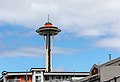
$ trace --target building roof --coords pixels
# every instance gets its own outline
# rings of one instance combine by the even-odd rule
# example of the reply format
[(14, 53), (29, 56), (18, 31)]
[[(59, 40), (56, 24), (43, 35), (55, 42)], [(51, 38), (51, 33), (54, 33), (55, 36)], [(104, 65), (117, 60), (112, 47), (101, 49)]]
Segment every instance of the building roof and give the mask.
[(100, 67), (107, 66), (111, 65), (117, 62), (120, 62), (120, 57), (117, 58), (107, 62), (100, 65)]
[(88, 76), (89, 74), (89, 72), (45, 72), (44, 75), (77, 75), (84, 76)]
[(94, 64), (90, 70), (91, 72), (94, 68), (94, 67), (98, 68), (100, 67), (96, 64)]
[(47, 69), (45, 68), (31, 68), (30, 71), (45, 71)]
[(114, 64), (118, 62), (120, 62), (120, 57), (117, 58), (109, 61), (107, 61), (107, 62), (100, 65), (94, 64), (90, 70), (91, 71), (94, 67), (99, 68), (104, 66), (108, 66)]
[(6, 74), (7, 76), (14, 75), (27, 75), (25, 74), (29, 75), (32, 75), (32, 72), (7, 72)]
[(99, 74), (94, 74), (96, 75), (88, 76), (79, 80), (80, 82), (90, 80), (90, 78), (97, 78), (95, 77), (100, 78)]
[[(44, 75), (75, 75), (84, 76), (88, 76), (89, 74), (89, 72), (45, 72)], [(11, 76), (18, 75), (27, 75), (25, 74), (30, 75), (32, 75), (32, 71), (28, 71), (30, 72), (6, 72), (7, 77), (8, 76), (10, 76), (13, 75)], [(38, 70), (39, 68), (38, 69), (36, 68), (34, 69)]]

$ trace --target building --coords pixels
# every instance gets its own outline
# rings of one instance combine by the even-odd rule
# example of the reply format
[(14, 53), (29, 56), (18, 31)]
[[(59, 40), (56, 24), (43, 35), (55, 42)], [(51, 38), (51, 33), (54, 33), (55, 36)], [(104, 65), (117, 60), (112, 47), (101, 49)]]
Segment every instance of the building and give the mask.
[(94, 64), (90, 71), (90, 75), (86, 77), (81, 79), (80, 82), (120, 82), (120, 57), (115, 59), (114, 59), (107, 62), (103, 64), (99, 65)]
[(32, 69), (28, 72), (11, 72), (3, 71), (2, 73), (2, 77), (0, 78), (0, 82), (53, 82), (60, 81), (62, 82), (67, 81), (69, 82), (73, 80), (80, 79), (89, 75), (89, 73), (87, 72), (45, 72), (46, 68), (30, 68)]

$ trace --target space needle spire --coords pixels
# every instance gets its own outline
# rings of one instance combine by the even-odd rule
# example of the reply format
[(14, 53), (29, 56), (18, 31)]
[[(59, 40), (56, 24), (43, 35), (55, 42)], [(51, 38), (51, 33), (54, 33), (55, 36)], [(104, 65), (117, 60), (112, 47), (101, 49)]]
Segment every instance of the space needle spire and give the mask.
[[(46, 70), (47, 72), (51, 72), (52, 70), (52, 50), (51, 47), (52, 49), (51, 43), (53, 43), (54, 36), (58, 34), (61, 30), (57, 28), (59, 27), (57, 27), (53, 26), (53, 24), (49, 22), (49, 14), (48, 17), (48, 22), (44, 24), (45, 25), (36, 30), (36, 32), (40, 35), (44, 37), (45, 41), (46, 57)], [(52, 37), (52, 41), (51, 39)]]

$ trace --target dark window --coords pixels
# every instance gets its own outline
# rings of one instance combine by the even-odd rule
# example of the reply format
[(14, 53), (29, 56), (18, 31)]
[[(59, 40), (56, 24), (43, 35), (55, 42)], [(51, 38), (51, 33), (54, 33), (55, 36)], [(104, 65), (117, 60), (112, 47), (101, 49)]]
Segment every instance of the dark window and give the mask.
[(63, 75), (63, 79), (64, 81), (64, 77)]
[(91, 75), (99, 74), (98, 73), (98, 68), (94, 67), (92, 71), (91, 70)]
[(47, 76), (45, 76), (45, 81), (48, 81), (49, 79), (49, 77)]
[(36, 71), (36, 74), (40, 74), (41, 72), (40, 71)]
[(68, 76), (66, 76), (66, 79), (68, 79)]
[(52, 79), (54, 79), (54, 76), (52, 76)]
[(55, 78), (60, 80), (62, 78), (59, 76), (55, 76), (57, 77)]

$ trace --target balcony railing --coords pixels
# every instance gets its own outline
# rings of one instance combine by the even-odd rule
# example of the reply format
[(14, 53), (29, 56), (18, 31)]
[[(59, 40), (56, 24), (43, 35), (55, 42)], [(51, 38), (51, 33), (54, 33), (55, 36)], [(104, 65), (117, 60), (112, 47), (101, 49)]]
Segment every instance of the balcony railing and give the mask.
[(103, 81), (106, 82), (120, 82), (120, 76), (116, 77), (115, 77), (107, 81)]
[(21, 82), (21, 79), (8, 79), (7, 82)]
[(73, 81), (62, 80), (63, 81), (59, 80), (52, 80), (48, 81), (44, 81), (47, 82), (71, 82)]

